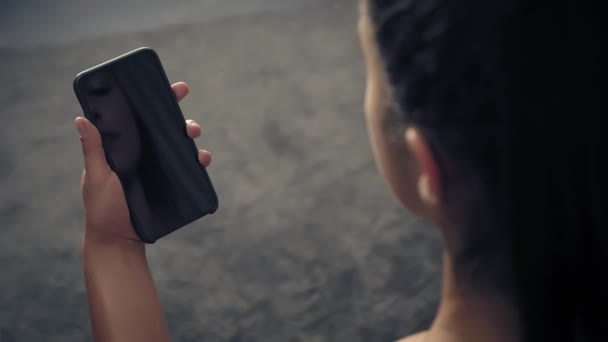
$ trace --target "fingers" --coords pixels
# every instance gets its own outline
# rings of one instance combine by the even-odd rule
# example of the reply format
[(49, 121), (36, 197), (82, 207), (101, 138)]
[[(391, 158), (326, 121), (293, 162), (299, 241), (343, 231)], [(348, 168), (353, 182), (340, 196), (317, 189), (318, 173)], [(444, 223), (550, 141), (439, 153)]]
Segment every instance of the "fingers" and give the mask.
[[(183, 82), (178, 82), (174, 84), (173, 83), (172, 88), (176, 96), (178, 102), (187, 96), (189, 92), (189, 87), (187, 83)], [(194, 139), (199, 137), (201, 133), (201, 128), (197, 123), (192, 120), (187, 120), (187, 133), (190, 138)]]
[(94, 178), (103, 175), (110, 170), (106, 160), (105, 154), (103, 148), (100, 134), (96, 127), (88, 120), (82, 117), (78, 117), (75, 121), (75, 124), (80, 134), (80, 138), (84, 157), (85, 170), (88, 175)]
[(200, 137), (201, 133), (201, 129), (200, 125), (193, 120), (186, 120), (186, 123), (187, 133), (190, 138), (193, 139)]
[[(172, 88), (176, 96), (178, 102), (187, 96), (189, 92), (189, 86), (184, 82), (179, 82), (172, 85)], [(190, 138), (194, 139), (199, 137), (201, 133), (201, 128), (197, 123), (192, 120), (187, 120), (187, 133)]]
[(199, 150), (198, 156), (199, 160), (199, 161), (203, 166), (207, 167), (210, 165), (211, 161), (211, 155), (209, 151), (203, 150)]
[(179, 82), (172, 85), (172, 88), (176, 96), (178, 102), (185, 98), (188, 95), (189, 91), (189, 87), (187, 83), (183, 82)]
[[(193, 120), (186, 120), (187, 125), (187, 132), (189, 137), (193, 139), (198, 138), (201, 134), (201, 127)], [(209, 151), (201, 149), (198, 153), (199, 162), (204, 166), (207, 167), (211, 164), (211, 155)]]

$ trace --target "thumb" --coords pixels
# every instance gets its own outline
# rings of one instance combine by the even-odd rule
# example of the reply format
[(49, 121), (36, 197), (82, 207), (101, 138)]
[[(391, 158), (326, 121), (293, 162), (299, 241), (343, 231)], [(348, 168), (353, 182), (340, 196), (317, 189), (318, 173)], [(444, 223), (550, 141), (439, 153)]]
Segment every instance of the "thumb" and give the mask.
[(102, 144), (101, 135), (95, 126), (88, 120), (82, 117), (79, 117), (75, 119), (75, 124), (80, 134), (80, 138), (82, 145), (86, 173), (92, 177), (95, 178), (109, 171), (109, 166), (108, 166)]

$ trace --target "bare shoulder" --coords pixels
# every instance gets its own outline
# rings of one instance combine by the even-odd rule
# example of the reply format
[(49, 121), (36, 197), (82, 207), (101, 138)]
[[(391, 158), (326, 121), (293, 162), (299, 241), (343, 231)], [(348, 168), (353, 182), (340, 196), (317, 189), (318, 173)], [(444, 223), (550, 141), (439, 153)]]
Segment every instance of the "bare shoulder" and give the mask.
[(426, 335), (427, 335), (426, 331), (418, 333), (408, 336), (396, 342), (425, 342)]

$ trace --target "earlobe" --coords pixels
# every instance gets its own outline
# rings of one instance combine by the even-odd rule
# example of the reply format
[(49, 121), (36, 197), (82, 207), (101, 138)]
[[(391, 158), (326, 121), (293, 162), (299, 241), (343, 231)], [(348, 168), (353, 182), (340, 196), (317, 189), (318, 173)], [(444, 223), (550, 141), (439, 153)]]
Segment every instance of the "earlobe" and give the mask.
[(421, 199), (423, 203), (430, 207), (434, 207), (438, 205), (437, 195), (435, 190), (431, 184), (430, 178), (428, 174), (422, 173), (424, 174), (420, 174), (418, 181), (418, 192)]
[(440, 177), (440, 171), (434, 156), (424, 137), (418, 128), (412, 127), (406, 130), (405, 139), (408, 146), (411, 150), (418, 167), (418, 180), (417, 189), (419, 197), (423, 204), (429, 208), (433, 208), (439, 205)]

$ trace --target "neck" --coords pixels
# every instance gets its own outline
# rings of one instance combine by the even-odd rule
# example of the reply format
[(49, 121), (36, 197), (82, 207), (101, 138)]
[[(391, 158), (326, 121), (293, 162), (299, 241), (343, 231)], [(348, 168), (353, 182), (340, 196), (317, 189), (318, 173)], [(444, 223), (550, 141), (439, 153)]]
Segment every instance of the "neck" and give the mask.
[(459, 270), (450, 253), (446, 252), (444, 256), (442, 290), (439, 309), (429, 334), (445, 341), (491, 342), (514, 342), (522, 340), (519, 335), (520, 327), (515, 302), (508, 295), (493, 291), (476, 288), (470, 284), (473, 283), (467, 275), (459, 274)]

